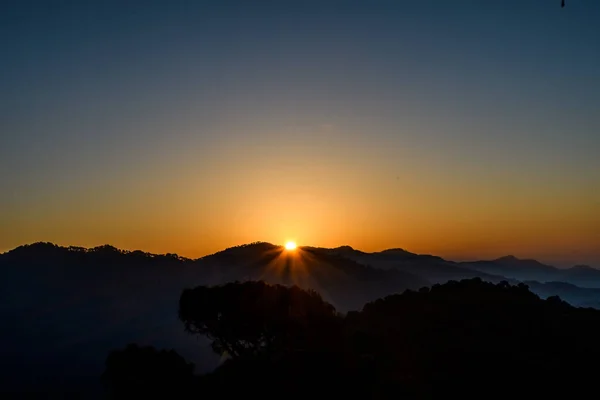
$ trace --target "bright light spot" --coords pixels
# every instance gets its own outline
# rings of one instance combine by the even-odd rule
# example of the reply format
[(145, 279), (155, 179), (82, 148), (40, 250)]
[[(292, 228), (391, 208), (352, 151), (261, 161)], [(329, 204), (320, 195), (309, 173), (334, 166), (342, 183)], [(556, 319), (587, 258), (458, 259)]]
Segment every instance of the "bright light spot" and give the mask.
[(293, 250), (297, 247), (295, 242), (291, 241), (290, 241), (285, 244), (285, 248), (288, 250)]

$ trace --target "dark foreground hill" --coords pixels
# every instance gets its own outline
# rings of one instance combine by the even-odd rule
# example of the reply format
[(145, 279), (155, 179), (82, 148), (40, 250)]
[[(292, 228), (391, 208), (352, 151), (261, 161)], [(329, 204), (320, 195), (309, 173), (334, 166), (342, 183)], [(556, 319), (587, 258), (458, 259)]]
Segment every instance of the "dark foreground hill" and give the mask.
[(529, 291), (526, 285), (494, 284), (472, 279), (386, 297), (366, 304), (362, 310), (342, 315), (316, 293), (295, 287), (273, 286), (260, 282), (235, 283), (214, 287), (201, 287), (184, 291), (180, 300), (179, 315), (188, 332), (210, 338), (214, 352), (228, 359), (212, 373), (194, 376), (190, 365), (174, 354), (133, 346), (112, 353), (108, 358), (104, 379), (114, 398), (137, 398), (151, 394), (174, 398), (191, 398), (195, 396), (233, 398), (238, 396), (268, 398), (361, 398), (380, 399), (403, 398), (502, 398), (506, 396), (563, 396), (580, 399), (588, 390), (596, 390), (596, 377), (600, 369), (595, 362), (600, 353), (600, 310), (575, 308), (554, 297), (544, 300)]

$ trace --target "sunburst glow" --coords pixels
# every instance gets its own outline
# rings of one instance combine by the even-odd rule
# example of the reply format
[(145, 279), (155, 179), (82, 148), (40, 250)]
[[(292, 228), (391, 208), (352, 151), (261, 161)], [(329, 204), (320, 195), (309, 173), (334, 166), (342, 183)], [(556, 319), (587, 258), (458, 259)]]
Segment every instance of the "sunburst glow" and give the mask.
[(285, 248), (288, 250), (292, 250), (296, 249), (297, 246), (295, 242), (291, 241), (289, 241), (285, 244)]

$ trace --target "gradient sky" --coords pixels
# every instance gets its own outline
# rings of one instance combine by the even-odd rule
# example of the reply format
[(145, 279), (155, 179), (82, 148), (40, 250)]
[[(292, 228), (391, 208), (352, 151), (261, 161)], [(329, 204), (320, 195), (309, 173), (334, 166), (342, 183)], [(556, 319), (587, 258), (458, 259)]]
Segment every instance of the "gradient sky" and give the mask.
[(301, 244), (325, 246), (349, 245), (369, 251), (395, 247), (457, 259), (488, 258), (511, 254), (561, 265), (585, 263), (600, 267), (600, 0), (569, 0), (563, 10), (559, 0), (227, 1), (2, 1), (0, 8), (0, 251), (40, 240), (66, 245), (93, 246), (108, 243), (123, 248), (196, 257), (238, 244), (259, 240), (282, 243), (291, 238)]

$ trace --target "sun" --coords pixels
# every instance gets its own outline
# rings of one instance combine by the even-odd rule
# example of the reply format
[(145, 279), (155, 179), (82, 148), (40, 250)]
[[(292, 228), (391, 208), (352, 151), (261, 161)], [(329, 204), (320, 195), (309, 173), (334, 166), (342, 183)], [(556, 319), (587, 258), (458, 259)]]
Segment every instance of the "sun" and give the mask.
[(295, 242), (291, 241), (287, 241), (285, 245), (286, 250), (295, 250), (297, 246)]

